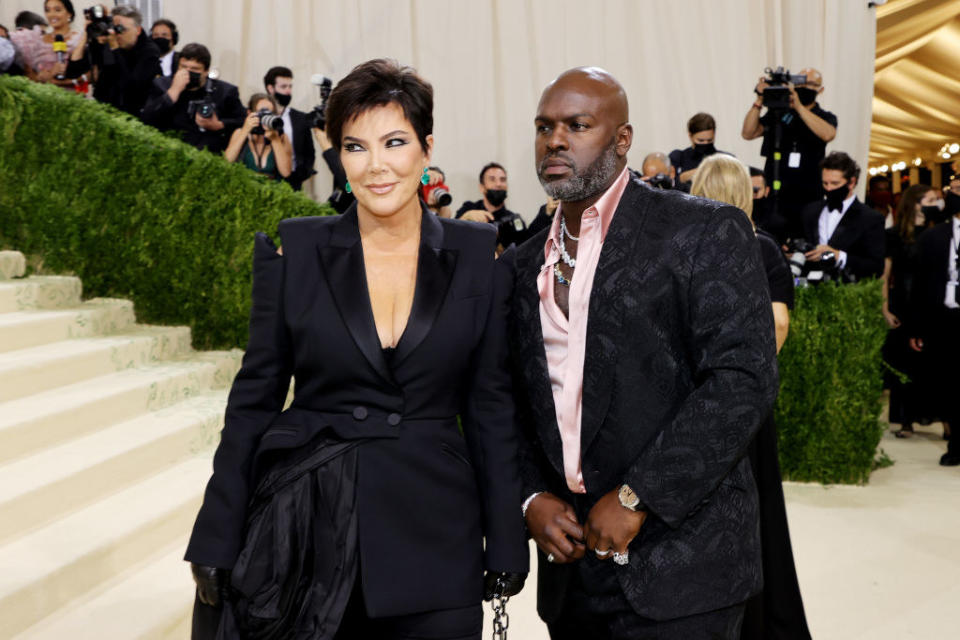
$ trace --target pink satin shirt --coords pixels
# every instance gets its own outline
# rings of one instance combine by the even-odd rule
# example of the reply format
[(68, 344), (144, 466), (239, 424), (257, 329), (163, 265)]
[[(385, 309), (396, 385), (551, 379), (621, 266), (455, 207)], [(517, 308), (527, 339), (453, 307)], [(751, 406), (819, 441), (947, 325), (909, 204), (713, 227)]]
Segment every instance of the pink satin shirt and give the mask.
[[(570, 285), (569, 298), (569, 320), (562, 312), (556, 303), (554, 295), (557, 284), (553, 268), (560, 260), (560, 221), (562, 213), (562, 203), (555, 216), (545, 246), (545, 262), (537, 280), (540, 302), (540, 314), (548, 367), (562, 444), (565, 475), (568, 487), (575, 493), (585, 493), (581, 464), (581, 432), (583, 375), (589, 304), (594, 277), (605, 237), (628, 181), (628, 171), (626, 167), (600, 199), (583, 213), (577, 244), (576, 268)], [(568, 252), (574, 242), (566, 238)]]

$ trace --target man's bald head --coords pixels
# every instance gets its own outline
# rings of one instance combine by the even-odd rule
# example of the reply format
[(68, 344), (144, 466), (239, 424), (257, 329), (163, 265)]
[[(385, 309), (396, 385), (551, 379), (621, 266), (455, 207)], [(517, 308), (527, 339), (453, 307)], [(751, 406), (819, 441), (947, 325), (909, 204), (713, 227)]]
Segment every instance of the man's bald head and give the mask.
[(629, 113), (627, 96), (621, 84), (607, 71), (598, 67), (578, 67), (563, 72), (544, 89), (541, 98), (541, 104), (551, 91), (572, 91), (596, 96), (605, 102), (605, 106), (610, 110), (610, 115), (618, 125), (627, 123), (629, 119)]
[(668, 156), (661, 152), (651, 152), (644, 159), (641, 166), (641, 172), (643, 176), (649, 178), (661, 174), (670, 174), (672, 167)]
[(822, 75), (816, 68), (805, 68), (800, 71), (799, 75), (805, 75), (807, 80), (805, 86), (812, 88), (818, 88), (822, 87), (823, 81)]
[(602, 194), (626, 166), (626, 156), (632, 142), (632, 128), (628, 122), (628, 105), (626, 95), (620, 83), (605, 70), (594, 67), (582, 67), (565, 71), (549, 84), (542, 93), (535, 121), (537, 133), (535, 150), (538, 175), (542, 184), (549, 195), (564, 202), (586, 202)]

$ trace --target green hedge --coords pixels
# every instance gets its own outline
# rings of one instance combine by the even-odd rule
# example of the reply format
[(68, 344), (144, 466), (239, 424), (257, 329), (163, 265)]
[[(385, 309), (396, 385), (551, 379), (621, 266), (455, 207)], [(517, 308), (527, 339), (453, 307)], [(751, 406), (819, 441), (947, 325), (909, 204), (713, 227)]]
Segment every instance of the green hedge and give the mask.
[(134, 301), (140, 322), (191, 325), (195, 345), (203, 349), (245, 346), (249, 305), (251, 261), (254, 232), (261, 230), (273, 234), (281, 218), (334, 213), (331, 209), (291, 190), (288, 185), (269, 182), (241, 166), (225, 162), (220, 156), (199, 151), (111, 108), (49, 85), (37, 85), (22, 78), (0, 77), (0, 243), (41, 258), (46, 271), (71, 272), (82, 278), (86, 296), (124, 297)]
[(779, 356), (781, 387), (775, 413), (779, 433), (780, 463), (784, 478), (791, 480), (850, 484), (867, 482), (874, 463), (877, 447), (885, 427), (879, 419), (882, 407), (882, 369), (881, 350), (887, 329), (881, 314), (881, 281), (874, 280), (852, 285), (823, 284), (816, 287), (797, 290), (796, 309), (792, 312), (789, 336)]

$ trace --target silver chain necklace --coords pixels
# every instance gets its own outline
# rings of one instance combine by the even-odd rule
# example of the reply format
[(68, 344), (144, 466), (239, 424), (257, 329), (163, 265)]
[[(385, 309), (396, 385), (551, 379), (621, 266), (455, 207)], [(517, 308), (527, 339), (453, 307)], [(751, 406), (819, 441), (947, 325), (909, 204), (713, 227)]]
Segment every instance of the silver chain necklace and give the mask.
[[(570, 256), (565, 245), (565, 241), (564, 237), (569, 234), (566, 229), (565, 221), (561, 216), (561, 223), (560, 246), (561, 258), (565, 264), (566, 264), (573, 270), (576, 266), (576, 259)], [(579, 239), (571, 237), (575, 242)]]

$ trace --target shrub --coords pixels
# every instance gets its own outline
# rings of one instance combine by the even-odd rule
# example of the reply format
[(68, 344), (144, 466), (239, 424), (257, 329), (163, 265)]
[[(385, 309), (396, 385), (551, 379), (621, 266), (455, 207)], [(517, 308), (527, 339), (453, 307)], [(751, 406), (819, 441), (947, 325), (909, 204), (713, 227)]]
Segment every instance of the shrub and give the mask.
[(251, 277), (251, 260), (254, 232), (262, 230), (273, 234), (281, 218), (334, 213), (331, 209), (291, 190), (288, 185), (265, 180), (240, 165), (226, 163), (221, 156), (197, 150), (107, 106), (83, 98), (53, 86), (34, 84), (22, 78), (0, 77), (0, 237), (6, 245), (40, 257), (50, 271), (74, 273), (82, 278), (86, 295), (131, 298), (142, 322), (191, 325), (195, 346), (202, 348), (244, 347), (246, 339)]
[(881, 314), (881, 282), (875, 280), (851, 285), (826, 284), (797, 290), (796, 309), (792, 312), (790, 333), (779, 357), (781, 386), (775, 414), (779, 435), (780, 464), (785, 479), (848, 484), (867, 482), (884, 428), (879, 419), (882, 407), (882, 371), (881, 350), (887, 330)]

